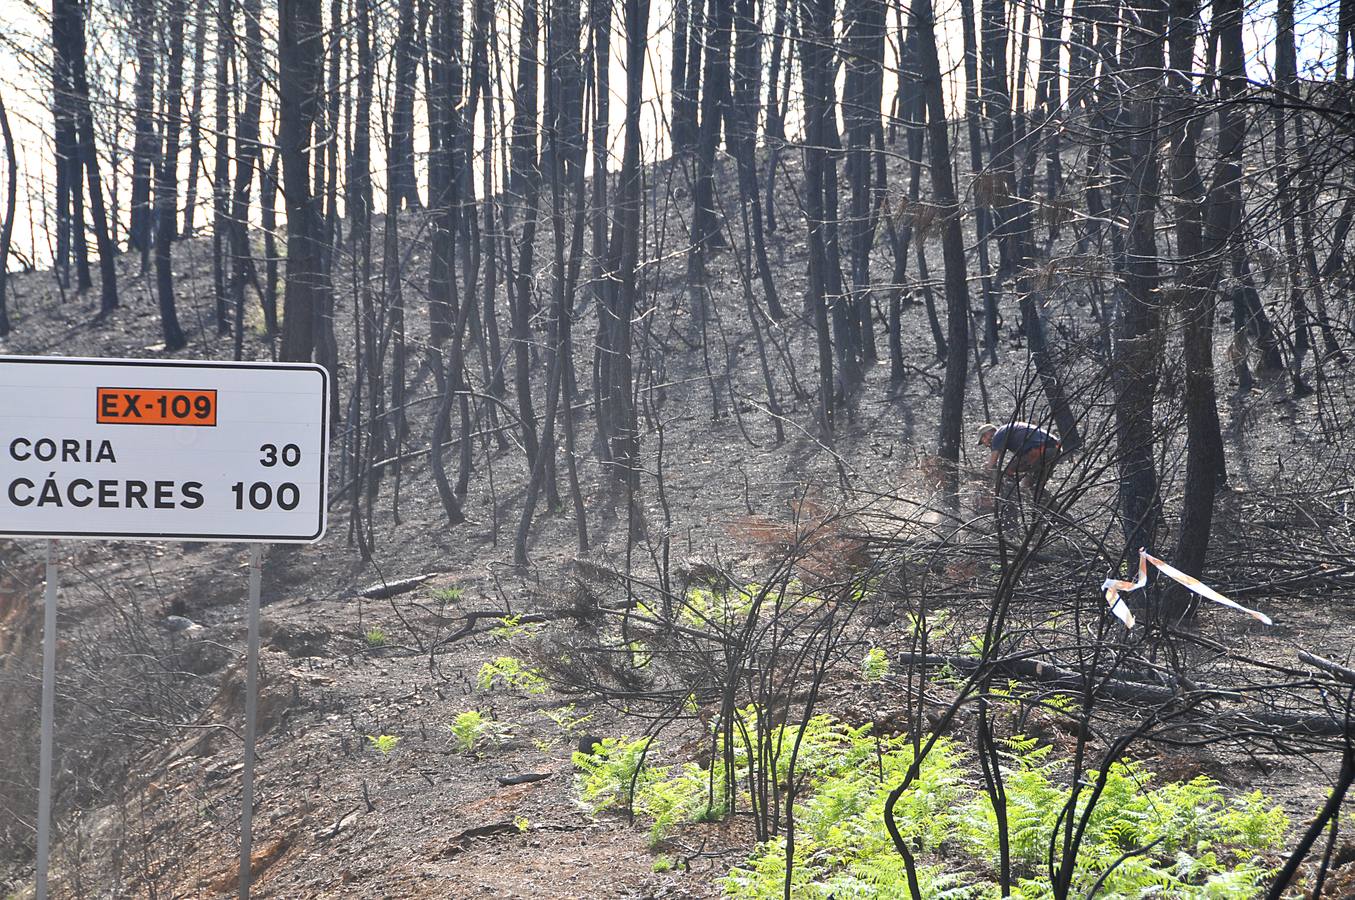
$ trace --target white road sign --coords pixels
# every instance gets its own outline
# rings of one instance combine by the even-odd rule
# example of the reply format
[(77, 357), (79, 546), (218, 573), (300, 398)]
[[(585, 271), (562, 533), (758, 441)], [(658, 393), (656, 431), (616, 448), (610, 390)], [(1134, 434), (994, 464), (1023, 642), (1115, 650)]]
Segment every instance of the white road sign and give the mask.
[(324, 368), (309, 364), (239, 363), (0, 357), (0, 537), (214, 540), (305, 543), (320, 539), (326, 526), (328, 377)]

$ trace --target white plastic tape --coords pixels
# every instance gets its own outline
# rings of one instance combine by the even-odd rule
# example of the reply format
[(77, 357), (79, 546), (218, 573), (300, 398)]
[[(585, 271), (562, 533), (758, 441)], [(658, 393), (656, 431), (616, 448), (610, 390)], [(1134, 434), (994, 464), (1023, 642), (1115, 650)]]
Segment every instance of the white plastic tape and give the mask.
[(1102, 586), (1110, 611), (1129, 629), (1135, 625), (1135, 618), (1120, 594), (1142, 588), (1147, 584), (1147, 567), (1149, 562), (1165, 575), (1199, 596), (1221, 605), (1235, 609), (1248, 615), (1267, 625), (1272, 625), (1273, 621), (1265, 614), (1243, 606), (1217, 592), (1194, 577), (1147, 553), (1142, 547), (1139, 552), (1140, 558), (1138, 575), (1135, 581), (1107, 578)]

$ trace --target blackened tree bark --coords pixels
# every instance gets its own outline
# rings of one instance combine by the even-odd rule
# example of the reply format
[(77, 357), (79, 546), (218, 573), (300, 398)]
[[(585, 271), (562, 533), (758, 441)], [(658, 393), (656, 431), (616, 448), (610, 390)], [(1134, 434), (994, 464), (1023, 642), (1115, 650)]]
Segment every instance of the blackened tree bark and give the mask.
[[(371, 18), (371, 0), (354, 0), (356, 71), (357, 86), (355, 107), (350, 118), (351, 142), (345, 164), (345, 205), (348, 217), (348, 245), (354, 273), (354, 319), (353, 404), (349, 422), (352, 439), (352, 461), (359, 475), (353, 479), (351, 526), (364, 561), (371, 558), (373, 540), (372, 511), (380, 478), (372, 465), (385, 455), (388, 444), (383, 370), (387, 320), (374, 303), (371, 223), (373, 214), (370, 123), (374, 69)], [(364, 386), (366, 390), (366, 428), (360, 427), (359, 420)], [(368, 502), (364, 516), (363, 498)]]
[(235, 359), (242, 359), (245, 324), (245, 289), (248, 275), (253, 269), (248, 234), (251, 189), (256, 167), (261, 155), (260, 120), (264, 82), (262, 34), (260, 19), (262, 11), (260, 0), (244, 0), (242, 10), (245, 21), (244, 54), (246, 64), (244, 91), (244, 105), (236, 120), (235, 152), (236, 158), (235, 178), (231, 202), (229, 247), (231, 260), (229, 280), (229, 299), (235, 322)]
[(217, 0), (214, 120), (213, 223), (213, 272), (216, 307), (216, 322), (218, 334), (227, 334), (229, 330), (228, 298), (230, 231), (229, 211), (230, 193), (229, 102), (231, 92), (229, 63), (234, 54), (233, 0)]
[(185, 0), (171, 0), (167, 13), (169, 48), (166, 89), (165, 146), (161, 155), (155, 192), (157, 220), (155, 239), (155, 262), (157, 291), (165, 349), (172, 351), (184, 347), (186, 339), (178, 321), (173, 282), (172, 243), (177, 222), (178, 173), (184, 40)]
[(154, 92), (159, 51), (155, 39), (156, 6), (153, 0), (134, 0), (131, 13), (137, 60), (137, 69), (133, 92), (134, 114), (134, 137), (128, 249), (141, 254), (143, 270), (149, 258), (152, 229), (151, 183), (153, 166), (157, 155), (157, 141), (154, 118)]
[[(807, 299), (816, 334), (819, 366), (820, 424), (828, 435), (834, 429), (837, 393), (834, 375), (834, 349), (829, 320), (830, 305), (837, 311), (843, 294), (836, 242), (836, 173), (829, 154), (839, 149), (832, 86), (832, 26), (833, 8), (831, 0), (801, 0), (801, 69), (805, 101), (804, 208), (807, 221), (809, 255), (808, 262), (809, 288)], [(854, 359), (850, 342), (843, 348), (844, 335), (838, 334), (837, 364)], [(845, 383), (851, 381), (847, 373), (841, 374)]]
[[(1305, 396), (1313, 390), (1303, 381), (1302, 373), (1305, 357), (1311, 347), (1311, 318), (1305, 296), (1304, 283), (1305, 275), (1298, 246), (1297, 227), (1298, 212), (1294, 200), (1296, 187), (1289, 158), (1289, 114), (1282, 104), (1276, 104), (1273, 115), (1275, 129), (1276, 185), (1282, 220), (1281, 225), (1284, 247), (1292, 322), (1291, 376), (1296, 396)], [(1279, 89), (1293, 96), (1297, 88), (1297, 57), (1294, 33), (1294, 0), (1278, 0), (1276, 7), (1275, 74)], [(1348, 199), (1342, 213), (1352, 208), (1352, 202)], [(1341, 235), (1335, 243), (1344, 244), (1345, 236)]]
[(312, 194), (309, 163), (312, 129), (316, 116), (322, 75), (323, 37), (319, 0), (279, 0), (279, 149), (283, 174), (283, 191), (288, 218), (287, 241), (287, 273), (284, 298), (284, 323), (281, 358), (290, 361), (309, 361), (315, 349), (316, 314), (325, 307), (329, 285), (323, 269), (322, 225), (317, 197)]
[(878, 225), (878, 214), (884, 190), (883, 158), (871, 149), (882, 131), (883, 61), (886, 21), (884, 0), (851, 0), (846, 7), (846, 77), (843, 100), (843, 113), (847, 142), (845, 173), (850, 189), (848, 237), (851, 259), (852, 292), (848, 314), (855, 318), (862, 359), (873, 362), (877, 359), (872, 320), (870, 257)]
[[(973, 0), (961, 0), (963, 63), (965, 75), (965, 115), (970, 153), (971, 170), (976, 180), (984, 172), (983, 159), (983, 133), (980, 119), (981, 95), (978, 67), (978, 50)], [(992, 231), (988, 204), (981, 199), (974, 206), (980, 280), (982, 287), (985, 313), (984, 346), (992, 363), (996, 363), (998, 338), (1001, 321), (997, 292), (993, 283), (988, 237)], [(900, 91), (904, 81), (900, 77)]]
[(953, 180), (947, 120), (942, 89), (942, 76), (936, 43), (935, 22), (931, 0), (915, 0), (912, 6), (912, 23), (918, 34), (918, 58), (922, 89), (928, 112), (928, 143), (934, 201), (942, 218), (942, 237), (947, 303), (947, 357), (942, 393), (942, 410), (939, 429), (938, 454), (943, 464), (943, 491), (952, 504), (958, 502), (958, 464), (963, 418), (963, 404), (967, 374), (969, 297), (963, 235), (961, 230), (958, 203)]
[(369, 242), (373, 200), (371, 173), (371, 146), (370, 123), (373, 96), (374, 62), (371, 22), (371, 0), (354, 0), (356, 29), (357, 75), (356, 105), (352, 123), (352, 143), (346, 171), (346, 206), (350, 227), (350, 239), (357, 243)]
[(464, 85), (463, 48), (463, 13), (458, 0), (444, 0), (437, 4), (430, 58), (434, 90), (430, 103), (432, 150), (430, 158), (429, 200), (433, 215), (431, 226), (432, 258), (430, 262), (429, 289), (430, 339), (436, 344), (442, 343), (452, 332), (458, 307), (458, 285), (454, 276), (456, 247), (460, 229), (462, 149), (462, 125), (461, 104)]
[(686, 109), (686, 59), (691, 0), (676, 0), (673, 11), (674, 23), (672, 34), (670, 79), (669, 94), (671, 99), (670, 136), (674, 155), (690, 146), (691, 138), (687, 131), (687, 124), (683, 115)]
[(522, 19), (518, 50), (518, 76), (513, 101), (513, 110), (511, 158), (511, 188), (518, 194), (524, 193), (530, 180), (534, 177), (538, 162), (539, 56), (540, 26), (538, 0), (524, 0), (522, 7)]
[(7, 265), (12, 239), (18, 183), (18, 167), (14, 140), (7, 112), (2, 97), (0, 97), (0, 140), (4, 142), (5, 164), (7, 179), (5, 209), (0, 219), (0, 338), (10, 334), (11, 325), (7, 309)]
[[(312, 143), (316, 148), (314, 159), (314, 192), (322, 279), (326, 287), (317, 297), (313, 360), (336, 376), (339, 363), (337, 338), (334, 327), (335, 307), (332, 272), (333, 258), (339, 238), (338, 203), (338, 156), (342, 92), (339, 83), (340, 62), (343, 55), (343, 42), (349, 31), (344, 25), (344, 0), (330, 0), (330, 27), (326, 32), (322, 23), (321, 78), (328, 62), (328, 83), (320, 88)], [(337, 424), (342, 420), (338, 390), (330, 392), (330, 419)]]
[[(896, 389), (904, 382), (906, 370), (903, 348), (902, 321), (902, 306), (909, 289), (907, 280), (908, 258), (912, 241), (913, 217), (910, 213), (918, 204), (924, 143), (925, 105), (922, 101), (917, 59), (917, 28), (904, 29), (901, 6), (895, 5), (898, 16), (899, 76), (893, 118), (903, 123), (907, 145), (908, 171), (907, 207), (886, 216), (886, 228), (894, 260), (889, 301), (888, 337), (891, 387)], [(929, 305), (929, 316), (938, 358), (945, 359), (945, 339)], [(920, 241), (919, 258), (925, 259)]]
[[(1235, 286), (1232, 291), (1235, 339), (1241, 342), (1248, 331), (1255, 335), (1261, 352), (1260, 369), (1278, 372), (1285, 367), (1273, 326), (1252, 283), (1242, 192), (1242, 161), (1246, 136), (1246, 121), (1242, 117), (1231, 125), (1241, 131), (1236, 140), (1220, 141), (1220, 151), (1227, 151), (1226, 168), (1219, 169), (1217, 174), (1227, 173), (1232, 180), (1220, 187), (1231, 194), (1227, 207), (1234, 217), (1229, 234), (1229, 245)], [(1217, 35), (1218, 48), (1219, 101), (1225, 105), (1243, 102), (1246, 74), (1242, 13), (1230, 0), (1214, 0), (1212, 33)], [(1245, 384), (1251, 379), (1246, 367), (1245, 353), (1234, 353), (1239, 379)]]
[[(344, 98), (350, 96), (347, 90), (340, 90), (340, 68), (345, 52), (344, 43), (352, 29), (345, 27), (344, 0), (330, 0), (330, 25), (327, 44), (328, 80), (324, 95), (326, 100), (324, 126), (318, 137), (323, 149), (323, 221), (325, 256), (324, 264), (327, 273), (332, 273), (333, 254), (340, 240), (340, 227), (338, 203), (339, 149), (343, 132), (340, 120)], [(337, 354), (337, 345), (332, 349)]]
[(618, 179), (608, 268), (615, 276), (609, 280), (606, 302), (599, 315), (606, 317), (606, 344), (598, 374), (599, 436), (605, 459), (611, 463), (609, 473), (633, 495), (638, 489), (639, 467), (639, 434), (633, 398), (632, 339), (634, 317), (639, 301), (639, 260), (641, 229), (642, 191), (640, 110), (643, 99), (643, 75), (650, 0), (623, 0), (623, 18), (626, 47), (626, 92), (622, 163)]
[(612, 5), (611, 0), (589, 0), (589, 25), (592, 38), (592, 57), (590, 70), (593, 84), (594, 109), (592, 131), (592, 253), (593, 257), (592, 292), (597, 299), (601, 298), (609, 230), (607, 203), (608, 126), (610, 113), (610, 82)]
[[(1197, 0), (1172, 0), (1169, 45), (1168, 106), (1172, 148), (1171, 169), (1175, 196), (1177, 254), (1182, 261), (1178, 271), (1183, 338), (1187, 440), (1186, 481), (1183, 494), (1182, 519), (1173, 563), (1189, 574), (1201, 576), (1210, 541), (1215, 495), (1219, 480), (1225, 475), (1224, 451), (1220, 430), (1214, 379), (1213, 324), (1221, 262), (1217, 235), (1211, 235), (1211, 247), (1206, 251), (1204, 236), (1205, 187), (1198, 167), (1197, 144), (1205, 117), (1189, 113), (1195, 98), (1190, 75), (1197, 36)], [(1221, 212), (1215, 205), (1226, 197), (1217, 193), (1211, 200), (1209, 214), (1211, 220)], [(1237, 136), (1228, 128), (1220, 129), (1220, 140), (1231, 140)], [(1188, 602), (1189, 594), (1181, 590), (1177, 600)]]
[[(810, 0), (801, 4), (801, 51), (803, 81), (805, 86), (806, 188), (810, 195), (804, 202), (810, 229), (811, 292), (822, 298), (831, 316), (833, 349), (838, 372), (835, 391), (844, 401), (852, 396), (863, 380), (863, 356), (859, 323), (844, 287), (839, 236), (839, 211), (837, 163), (842, 147), (837, 125), (836, 62), (836, 41), (833, 3)], [(809, 161), (810, 150), (814, 153), (813, 173)]]
[[(79, 157), (86, 180), (93, 228), (100, 259), (101, 285), (101, 314), (107, 314), (119, 306), (115, 264), (117, 251), (110, 236), (105, 208), (91, 106), (86, 64), (85, 8), (75, 1), (74, 24), (67, 59), (71, 76), (71, 84), (79, 147)], [(60, 0), (64, 3), (73, 0)]]
[[(581, 19), (580, 0), (552, 0), (547, 42), (546, 127), (550, 132), (543, 150), (543, 158), (557, 152), (561, 155), (566, 183), (573, 183), (579, 168), (583, 165), (586, 146), (583, 117), (583, 76), (580, 51)], [(554, 160), (544, 159), (542, 166), (543, 171), (554, 171)]]
[(701, 70), (705, 0), (679, 0), (675, 10), (675, 24), (673, 40), (671, 83), (671, 137), (674, 156), (681, 156), (694, 150), (697, 142), (699, 76)]
[(1349, 63), (1352, 46), (1355, 45), (1355, 0), (1339, 0), (1337, 15), (1335, 73), (1336, 82), (1345, 82), (1349, 77)]
[[(1043, 148), (1046, 161), (1046, 196), (1054, 209), (1060, 189), (1062, 173), (1058, 118), (1062, 107), (1059, 67), (1064, 17), (1062, 0), (1045, 0), (1041, 13), (1040, 59), (1035, 101), (1035, 110), (1040, 119), (1038, 125), (1039, 133), (1043, 135)], [(1023, 180), (1028, 184), (1023, 193), (1028, 198), (1033, 196), (1031, 185), (1039, 155), (1033, 151), (1028, 152)], [(1056, 214), (1050, 224), (1051, 237), (1058, 234), (1060, 224)]]
[(701, 105), (696, 148), (697, 171), (693, 194), (694, 202), (691, 239), (695, 273), (703, 271), (705, 251), (725, 246), (714, 201), (714, 165), (730, 96), (730, 56), (733, 0), (711, 0), (707, 23), (704, 78), (701, 88)]
[(208, 4), (199, 2), (196, 6), (193, 48), (193, 69), (190, 104), (188, 119), (189, 158), (187, 184), (182, 235), (189, 238), (194, 234), (199, 169), (202, 158), (202, 141), (201, 122), (206, 53), (207, 17)]
[[(937, 359), (944, 360), (948, 357), (948, 344), (936, 311), (925, 239), (930, 222), (918, 219), (924, 208), (921, 204), (921, 178), (924, 165), (925, 137), (928, 118), (920, 71), (917, 28), (912, 26), (901, 39), (901, 56), (899, 98), (899, 115), (904, 127), (908, 164), (907, 206), (899, 224), (890, 223), (891, 238), (895, 260), (896, 285), (903, 285), (910, 246), (915, 249), (917, 270), (927, 318), (935, 347)], [(902, 358), (899, 354), (890, 365), (897, 378), (902, 376)], [(894, 299), (901, 304), (903, 293), (898, 293)]]
[(261, 227), (263, 231), (263, 246), (265, 275), (262, 291), (262, 304), (267, 338), (272, 345), (278, 333), (277, 281), (279, 257), (276, 246), (277, 219), (276, 214), (276, 199), (278, 191), (279, 154), (275, 148), (267, 169), (261, 169)]
[(737, 163), (741, 201), (751, 234), (752, 251), (769, 314), (776, 319), (784, 318), (786, 314), (780, 303), (767, 253), (756, 161), (756, 143), (761, 77), (761, 43), (756, 0), (736, 0), (734, 67), (732, 101), (729, 108), (726, 140)]
[[(69, 60), (70, 33), (73, 27), (73, 4), (68, 2), (54, 2), (52, 14), (53, 63), (52, 68), (52, 110), (54, 122), (54, 141), (56, 164), (54, 191), (55, 197), (55, 249), (53, 265), (58, 286), (64, 289), (69, 286), (69, 270), (72, 252), (72, 170), (77, 184), (80, 177), (75, 121), (73, 107)], [(83, 246), (83, 234), (78, 238)], [(81, 289), (88, 285), (82, 282)]]
[(1155, 436), (1154, 407), (1161, 353), (1158, 255), (1155, 228), (1158, 187), (1158, 162), (1153, 152), (1159, 129), (1164, 37), (1166, 18), (1163, 0), (1128, 0), (1123, 10), (1132, 26), (1124, 31), (1128, 72), (1127, 95), (1119, 113), (1112, 151), (1112, 163), (1123, 216), (1127, 223), (1126, 248), (1117, 266), (1126, 294), (1118, 324), (1115, 423), (1121, 513), (1128, 554), (1134, 555), (1140, 547), (1153, 547), (1162, 509), (1154, 457)]
[[(1298, 222), (1300, 229), (1300, 257), (1315, 309), (1312, 316), (1320, 331), (1326, 358), (1345, 364), (1346, 356), (1336, 336), (1332, 321), (1328, 314), (1323, 281), (1332, 277), (1344, 263), (1346, 240), (1355, 219), (1355, 198), (1347, 198), (1332, 229), (1331, 249), (1322, 266), (1318, 266), (1314, 244), (1313, 206), (1319, 190), (1319, 179), (1312, 166), (1303, 166), (1297, 184)], [(1297, 67), (1292, 4), (1285, 0), (1277, 6), (1277, 36), (1276, 75), (1282, 88), (1292, 95), (1297, 91)], [(1295, 157), (1301, 161), (1310, 159), (1307, 138), (1302, 116), (1286, 117), (1283, 105), (1276, 105), (1276, 118), (1288, 118), (1294, 133)], [(1308, 312), (1306, 308), (1296, 310), (1295, 329)], [(1285, 211), (1286, 225), (1292, 226), (1292, 220)], [(1301, 362), (1292, 364), (1296, 373), (1300, 368)], [(1300, 339), (1296, 334), (1296, 355)], [(1285, 129), (1280, 129), (1280, 138), (1284, 137)], [(1282, 198), (1289, 198), (1290, 194), (1282, 193)]]
[(420, 205), (415, 173), (414, 134), (414, 90), (417, 71), (417, 59), (415, 48), (416, 17), (414, 0), (399, 0), (396, 40), (393, 51), (395, 55), (395, 92), (391, 116), (390, 139), (388, 153), (388, 189), (396, 195), (396, 208), (417, 209)]
[(788, 19), (795, 14), (798, 3), (776, 1), (772, 39), (772, 47), (768, 69), (768, 86), (764, 127), (765, 143), (767, 147), (765, 203), (765, 227), (768, 235), (776, 232), (775, 177), (780, 153), (785, 142), (784, 121), (790, 86), (792, 82), (793, 45), (786, 40)]
[[(505, 395), (504, 364), (497, 310), (500, 265), (498, 249), (499, 241), (496, 193), (496, 149), (501, 139), (495, 132), (495, 97), (490, 75), (490, 52), (499, 40), (493, 0), (477, 0), (472, 59), (472, 96), (480, 98), (482, 147), (479, 163), (482, 185), (484, 223), (480, 231), (483, 247), (476, 245), (483, 258), (483, 310), (481, 315), (482, 341), (482, 377), (492, 396), (500, 399)], [(491, 423), (498, 422), (494, 404), (486, 404)], [(507, 438), (500, 433), (500, 447), (507, 447)], [(467, 302), (473, 302), (473, 291)]]

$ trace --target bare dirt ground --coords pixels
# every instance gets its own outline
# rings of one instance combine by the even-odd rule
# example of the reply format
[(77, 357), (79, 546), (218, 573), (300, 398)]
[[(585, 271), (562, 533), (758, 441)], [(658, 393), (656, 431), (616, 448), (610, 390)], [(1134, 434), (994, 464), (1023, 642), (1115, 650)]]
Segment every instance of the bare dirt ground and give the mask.
[[(448, 528), (424, 455), (404, 467), (397, 526), (388, 479), (381, 488), (375, 561), (365, 566), (347, 539), (346, 503), (333, 506), (327, 537), (314, 547), (269, 547), (265, 561), (263, 678), (254, 849), (257, 897), (703, 897), (719, 895), (717, 880), (750, 849), (751, 836), (736, 824), (684, 828), (668, 851), (677, 868), (658, 874), (643, 830), (614, 815), (589, 816), (573, 801), (571, 753), (582, 734), (631, 735), (644, 728), (607, 704), (579, 704), (587, 724), (568, 732), (545, 715), (576, 698), (477, 688), (480, 665), (502, 654), (523, 654), (520, 641), (481, 632), (429, 653), (476, 609), (527, 612), (564, 606), (577, 587), (573, 512), (546, 510), (532, 532), (530, 570), (513, 567), (511, 540), (525, 485), (523, 454), (514, 446), (478, 453), (465, 524)], [(212, 897), (234, 892), (238, 849), (246, 550), (238, 545), (63, 543), (58, 751), (62, 784), (57, 896)], [(827, 447), (813, 425), (813, 403), (786, 403), (786, 442), (775, 445), (767, 414), (752, 401), (763, 392), (732, 258), (725, 253), (710, 273), (729, 357), (711, 369), (684, 341), (701, 332), (688, 315), (680, 257), (658, 267), (652, 335), (670, 349), (651, 395), (664, 425), (664, 481), (678, 566), (757, 555), (730, 527), (751, 514), (776, 519), (805, 491), (828, 506), (860, 504), (868, 493), (924, 502), (931, 492), (922, 462), (932, 456), (940, 377), (920, 305), (905, 307), (911, 378), (891, 396), (886, 363), (871, 369), (853, 414)], [(58, 302), (49, 273), (12, 279), (15, 331), (0, 353), (157, 357), (158, 326), (150, 279), (123, 260), (123, 307), (107, 319), (96, 319), (97, 291)], [(10, 848), (31, 841), (32, 810), (19, 804), (36, 782), (35, 682), (40, 634), (41, 544), (0, 542), (0, 673), (12, 689), (0, 722), (15, 724), (18, 750), (4, 767)], [(1282, 379), (1238, 395), (1221, 370), (1224, 424), (1238, 492), (1280, 460), (1333, 459), (1316, 429), (1314, 401), (1286, 402)], [(1211, 616), (1203, 627), (1216, 640), (1273, 642), (1275, 655), (1291, 657), (1294, 644), (1343, 659), (1355, 633), (1355, 615), (1332, 597), (1327, 603), (1266, 608), (1280, 624), (1265, 636), (1242, 620)], [(1275, 756), (1245, 769), (1228, 759), (1187, 755), (1158, 761), (1176, 777), (1207, 770), (1227, 783), (1250, 784), (1264, 772), (1267, 789), (1295, 811), (1311, 810), (1326, 781)], [(184, 358), (231, 358), (231, 339), (214, 334), (205, 241), (179, 244), (181, 316), (192, 337)], [(624, 509), (593, 456), (580, 459), (594, 563), (625, 568)], [(1005, 416), (1025, 373), (1012, 310), (1001, 364), (982, 370), (991, 404), (987, 409), (972, 375), (967, 423)], [(507, 742), (474, 755), (455, 750), (447, 728), (456, 713), (476, 707), (516, 726)], [(888, 720), (904, 703), (849, 684), (834, 688), (824, 706), (847, 718)], [(773, 237), (772, 249), (785, 305), (798, 310), (805, 269), (802, 244)], [(651, 428), (643, 439), (649, 476), (641, 489), (651, 540), (664, 528), (655, 486), (656, 438)], [(793, 320), (784, 335), (803, 383), (813, 385), (812, 331)], [(1074, 336), (1093, 332), (1097, 319), (1070, 294), (1059, 302), (1056, 318)], [(367, 587), (420, 574), (432, 576), (416, 590), (384, 601), (360, 598)], [(874, 645), (900, 643), (904, 624), (884, 614), (860, 625)], [(162, 620), (172, 612), (207, 627), (195, 640), (166, 632)], [(0, 888), (25, 897), (31, 870), (16, 861)], [(340, 294), (339, 347), (351, 346), (349, 298)], [(410, 335), (427, 335), (426, 313), (411, 299)], [(591, 312), (583, 313), (579, 371), (586, 374)], [(958, 616), (982, 607), (984, 592), (976, 581)], [(428, 419), (414, 420), (412, 447), (427, 446)], [(432, 393), (432, 378), (421, 364), (411, 393)], [(1094, 610), (1101, 573), (1087, 573), (1087, 604)], [(533, 783), (502, 786), (499, 776), (547, 774)], [(379, 753), (368, 736), (399, 737), (391, 753)], [(269, 347), (255, 334), (246, 355), (266, 359)], [(497, 491), (491, 496), (482, 473), (492, 463)], [(1240, 499), (1221, 516), (1246, 516)]]

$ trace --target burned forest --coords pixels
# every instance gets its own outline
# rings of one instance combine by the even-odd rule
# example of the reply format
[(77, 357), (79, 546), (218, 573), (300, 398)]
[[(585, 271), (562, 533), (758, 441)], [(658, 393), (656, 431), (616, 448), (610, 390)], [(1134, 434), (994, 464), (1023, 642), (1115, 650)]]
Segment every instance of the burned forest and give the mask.
[[(0, 897), (996, 899), (1355, 897), (1355, 836), (1347, 817), (1355, 755), (1355, 0), (51, 0), (0, 0), (0, 800)], [(247, 455), (251, 474), (211, 481), (228, 452)]]

